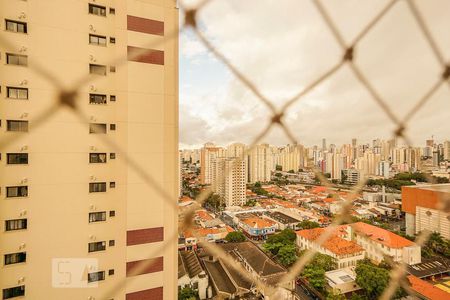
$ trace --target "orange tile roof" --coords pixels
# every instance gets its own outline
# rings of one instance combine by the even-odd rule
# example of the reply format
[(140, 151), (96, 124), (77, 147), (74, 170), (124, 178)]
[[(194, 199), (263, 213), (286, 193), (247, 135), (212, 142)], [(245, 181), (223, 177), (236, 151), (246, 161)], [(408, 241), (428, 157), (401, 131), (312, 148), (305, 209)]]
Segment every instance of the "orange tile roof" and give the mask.
[(323, 200), (323, 201), (327, 203), (332, 203), (337, 201), (333, 198), (327, 198)]
[(226, 228), (227, 232), (234, 232), (235, 230), (231, 227), (227, 225)]
[(204, 210), (200, 210), (195, 213), (204, 221), (212, 220), (213, 218), (212, 216), (205, 211)]
[(415, 243), (396, 234), (384, 229), (362, 222), (359, 222), (351, 224), (355, 231), (363, 234), (368, 237), (375, 242), (382, 244), (391, 248), (401, 248), (415, 245)]
[(321, 193), (327, 191), (327, 187), (323, 186), (317, 186), (310, 190), (313, 193)]
[(267, 219), (264, 219), (256, 217), (251, 217), (249, 218), (243, 219), (242, 222), (254, 228), (266, 228), (275, 225), (275, 222), (272, 221)]
[(450, 293), (448, 293), (419, 278), (412, 275), (408, 275), (407, 278), (413, 290), (431, 300), (440, 300), (449, 299), (450, 297)]
[[(331, 235), (322, 245), (322, 247), (337, 255), (354, 254), (365, 251), (364, 249), (356, 243), (352, 241), (349, 241), (341, 237), (339, 237), (345, 233), (345, 226), (339, 226)], [(320, 235), (326, 230), (323, 228), (316, 228), (310, 229), (296, 231), (296, 234), (310, 241), (314, 241), (320, 237)]]

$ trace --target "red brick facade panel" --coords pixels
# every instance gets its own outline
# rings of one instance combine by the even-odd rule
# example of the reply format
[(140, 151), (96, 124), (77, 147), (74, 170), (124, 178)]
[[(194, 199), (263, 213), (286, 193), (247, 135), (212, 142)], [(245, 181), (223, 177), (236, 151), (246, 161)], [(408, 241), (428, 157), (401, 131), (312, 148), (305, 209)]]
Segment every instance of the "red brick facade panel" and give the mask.
[(163, 287), (159, 287), (157, 288), (149, 289), (135, 292), (126, 294), (126, 300), (162, 300), (163, 298)]
[(150, 34), (158, 35), (163, 36), (164, 34), (164, 22), (149, 19), (133, 16), (127, 15), (127, 29), (131, 31), (133, 31)]
[(126, 265), (126, 276), (128, 277), (163, 271), (163, 257), (159, 257), (155, 258), (149, 259), (127, 262)]
[(154, 227), (156, 228), (151, 228), (132, 230), (127, 231), (127, 246), (128, 246), (151, 243), (163, 241), (164, 239), (164, 228), (162, 227)]
[[(164, 65), (164, 51), (158, 50), (140, 48), (138, 47), (128, 46), (127, 49), (128, 57), (128, 61), (131, 61), (145, 63), (151, 64)], [(135, 51), (139, 51), (139, 52), (143, 51), (144, 49), (145, 53), (140, 54), (136, 56), (135, 54), (134, 56)]]

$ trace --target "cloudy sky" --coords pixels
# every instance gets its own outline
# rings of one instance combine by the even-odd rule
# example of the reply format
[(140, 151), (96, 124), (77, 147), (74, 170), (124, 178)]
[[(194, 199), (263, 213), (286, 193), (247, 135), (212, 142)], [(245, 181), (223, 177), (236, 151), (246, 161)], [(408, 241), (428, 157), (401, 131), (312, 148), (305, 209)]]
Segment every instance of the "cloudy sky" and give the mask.
[[(278, 107), (341, 59), (342, 51), (310, 0), (215, 0), (203, 9), (199, 16), (200, 28), (216, 47)], [(222, 145), (237, 141), (248, 143), (265, 127), (270, 117), (270, 111), (244, 86), (228, 71), (226, 67), (204, 48), (192, 32), (186, 31), (180, 35), (180, 148), (195, 147), (209, 141)], [(427, 90), (436, 82), (443, 71), (425, 40), (405, 1), (399, 1), (377, 25), (357, 45), (355, 52), (355, 61), (382, 97), (401, 119)], [(353, 137), (363, 141), (370, 141), (375, 138), (390, 138), (395, 126), (354, 76), (349, 67), (345, 66), (290, 108), (284, 119), (299, 142), (309, 146), (321, 143), (323, 136), (330, 143), (349, 143)], [(423, 145), (425, 139), (433, 135), (439, 140), (450, 139), (450, 84), (442, 86), (424, 107), (410, 121), (407, 132), (416, 145)], [(386, 5), (387, 1), (377, 0), (366, 1), (354, 0), (325, 0), (324, 4), (348, 43), (352, 41), (365, 25)], [(450, 62), (450, 1), (444, 0), (417, 1), (420, 9), (446, 60)], [(281, 130), (275, 127), (263, 141), (277, 145), (285, 144), (289, 141)]]

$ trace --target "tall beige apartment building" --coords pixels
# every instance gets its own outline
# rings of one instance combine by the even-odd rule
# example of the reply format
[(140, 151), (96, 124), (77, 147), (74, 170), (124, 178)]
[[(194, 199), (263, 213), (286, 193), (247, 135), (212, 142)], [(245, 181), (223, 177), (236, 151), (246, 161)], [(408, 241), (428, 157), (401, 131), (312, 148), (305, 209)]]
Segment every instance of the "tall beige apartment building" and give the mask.
[(246, 160), (238, 157), (228, 158), (213, 158), (212, 165), (212, 181), (211, 185), (214, 192), (221, 196), (226, 207), (245, 205), (246, 199), (246, 193), (247, 171)]
[[(1, 149), (0, 172), (0, 291), (2, 299), (91, 299), (138, 300), (176, 299), (177, 285), (176, 239), (177, 213), (174, 209), (178, 192), (178, 37), (161, 43), (169, 34), (178, 31), (178, 11), (174, 0), (0, 0), (0, 36), (11, 42), (11, 47), (0, 42), (0, 142), (11, 135), (19, 138)], [(87, 117), (81, 120), (67, 108), (63, 108), (37, 128), (32, 120), (56, 101), (58, 91), (52, 83), (32, 70), (33, 64), (39, 64), (65, 85), (70, 86), (78, 79), (88, 76), (89, 80), (78, 89), (77, 101), (79, 110)], [(149, 173), (173, 200), (165, 200), (125, 161), (125, 155), (132, 157), (142, 169)], [(133, 277), (131, 269), (143, 259), (150, 264)], [(136, 57), (128, 55), (137, 49), (152, 50)], [(121, 150), (115, 150), (103, 138), (108, 138), (120, 146)], [(125, 63), (111, 63), (117, 56), (126, 59)]]

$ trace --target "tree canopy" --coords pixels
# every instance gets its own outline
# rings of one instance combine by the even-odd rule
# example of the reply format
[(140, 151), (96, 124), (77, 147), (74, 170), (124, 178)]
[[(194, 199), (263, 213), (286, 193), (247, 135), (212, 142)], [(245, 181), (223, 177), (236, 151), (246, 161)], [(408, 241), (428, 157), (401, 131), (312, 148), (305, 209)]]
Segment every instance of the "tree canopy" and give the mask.
[(231, 232), (226, 235), (225, 240), (229, 242), (244, 242), (246, 239), (245, 235), (240, 231), (233, 231), (235, 232)]
[(303, 229), (311, 229), (320, 227), (320, 224), (316, 222), (307, 220), (305, 220), (301, 222), (297, 225)]

